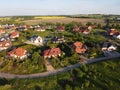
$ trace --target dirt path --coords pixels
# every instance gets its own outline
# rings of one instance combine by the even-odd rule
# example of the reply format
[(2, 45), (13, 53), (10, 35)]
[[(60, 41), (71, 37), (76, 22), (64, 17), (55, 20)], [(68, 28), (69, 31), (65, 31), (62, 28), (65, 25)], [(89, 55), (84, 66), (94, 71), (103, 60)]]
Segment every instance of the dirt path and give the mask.
[(54, 69), (49, 60), (46, 60), (46, 65), (45, 63), (47, 70), (48, 71), (54, 71)]

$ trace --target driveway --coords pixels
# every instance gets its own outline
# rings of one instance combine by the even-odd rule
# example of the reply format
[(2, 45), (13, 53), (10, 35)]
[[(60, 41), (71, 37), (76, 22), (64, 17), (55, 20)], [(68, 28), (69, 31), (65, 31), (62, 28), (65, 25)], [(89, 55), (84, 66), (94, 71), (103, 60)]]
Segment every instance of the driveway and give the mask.
[(47, 71), (54, 71), (54, 69), (49, 60), (48, 59), (44, 61), (46, 61), (45, 67), (46, 65)]

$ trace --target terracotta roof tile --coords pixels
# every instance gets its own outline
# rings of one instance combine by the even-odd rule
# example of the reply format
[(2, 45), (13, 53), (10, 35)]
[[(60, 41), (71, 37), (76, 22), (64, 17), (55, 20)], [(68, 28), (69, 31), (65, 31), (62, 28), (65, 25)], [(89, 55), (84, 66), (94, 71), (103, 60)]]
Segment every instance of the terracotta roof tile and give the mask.
[(13, 49), (12, 51), (8, 52), (9, 55), (13, 54), (20, 57), (25, 55), (26, 52), (28, 52), (24, 49), (20, 47), (21, 48)]
[(15, 32), (17, 31), (13, 32), (12, 32), (10, 36), (10, 37), (14, 37), (20, 34), (18, 33), (20, 32)]
[(52, 49), (45, 50), (44, 53), (44, 57), (49, 57), (50, 55), (50, 57), (54, 55), (55, 56), (59, 55), (60, 53), (61, 55), (61, 51), (60, 48), (50, 48)]
[(78, 53), (85, 53), (86, 49), (83, 44), (84, 43), (79, 42), (75, 42), (74, 45), (75, 47), (75, 51)]

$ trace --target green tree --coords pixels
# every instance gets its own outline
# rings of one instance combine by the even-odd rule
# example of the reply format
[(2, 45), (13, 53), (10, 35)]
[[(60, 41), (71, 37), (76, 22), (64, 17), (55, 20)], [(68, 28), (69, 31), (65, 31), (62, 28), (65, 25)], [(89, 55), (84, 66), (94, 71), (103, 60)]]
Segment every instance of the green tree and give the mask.
[(90, 26), (92, 25), (92, 22), (86, 22), (88, 23), (85, 25)]
[(65, 90), (72, 90), (72, 87), (71, 86), (67, 84), (65, 87)]
[(83, 71), (86, 72), (88, 71), (88, 67), (84, 64), (82, 66)]
[(80, 90), (80, 89), (77, 85), (76, 87), (75, 85), (74, 90)]
[(85, 87), (88, 87), (90, 85), (90, 81), (87, 80), (85, 83)]

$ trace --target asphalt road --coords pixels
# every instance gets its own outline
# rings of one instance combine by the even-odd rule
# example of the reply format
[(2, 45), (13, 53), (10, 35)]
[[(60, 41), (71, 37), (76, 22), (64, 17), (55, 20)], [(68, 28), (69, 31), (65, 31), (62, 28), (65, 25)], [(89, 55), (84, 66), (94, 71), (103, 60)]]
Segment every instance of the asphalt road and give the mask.
[(114, 55), (107, 57), (103, 57), (90, 60), (84, 63), (80, 63), (80, 62), (76, 64), (69, 66), (59, 69), (47, 72), (40, 73), (34, 74), (21, 75), (11, 74), (0, 72), (0, 78), (9, 78), (13, 79), (18, 78), (40, 78), (49, 76), (54, 75), (61, 73), (66, 72), (77, 67), (79, 67), (83, 64), (89, 64), (101, 61), (105, 61), (106, 60), (120, 57), (120, 53), (119, 55)]

